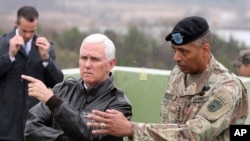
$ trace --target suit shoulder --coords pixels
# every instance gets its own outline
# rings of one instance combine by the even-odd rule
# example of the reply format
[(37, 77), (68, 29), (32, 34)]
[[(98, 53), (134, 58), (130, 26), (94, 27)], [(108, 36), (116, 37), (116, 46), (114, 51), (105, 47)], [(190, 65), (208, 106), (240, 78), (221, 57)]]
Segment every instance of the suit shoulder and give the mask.
[(7, 34), (4, 34), (0, 36), (0, 40), (2, 40), (6, 38), (7, 36)]

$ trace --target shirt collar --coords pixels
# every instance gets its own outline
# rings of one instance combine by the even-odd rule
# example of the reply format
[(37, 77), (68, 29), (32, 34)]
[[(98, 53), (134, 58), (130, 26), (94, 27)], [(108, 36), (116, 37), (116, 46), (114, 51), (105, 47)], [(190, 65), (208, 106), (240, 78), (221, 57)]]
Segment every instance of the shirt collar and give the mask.
[[(27, 42), (25, 43), (28, 50), (28, 53), (31, 49), (32, 38)], [(16, 31), (16, 35), (19, 35), (18, 29), (19, 30), (17, 27), (15, 33)]]
[[(32, 37), (28, 42), (24, 43), (26, 44), (30, 47), (31, 47)], [(15, 32), (17, 36), (18, 35), (19, 35), (18, 29), (19, 30), (17, 27)]]
[(83, 85), (86, 90), (87, 90), (88, 87), (84, 81), (84, 84)]

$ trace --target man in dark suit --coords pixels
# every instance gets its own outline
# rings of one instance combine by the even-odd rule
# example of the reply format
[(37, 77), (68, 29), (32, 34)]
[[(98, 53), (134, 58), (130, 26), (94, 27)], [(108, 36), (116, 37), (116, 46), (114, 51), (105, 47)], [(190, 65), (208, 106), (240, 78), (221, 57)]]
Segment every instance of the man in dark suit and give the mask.
[(34, 77), (44, 82), (46, 86), (52, 88), (56, 84), (63, 80), (63, 74), (59, 67), (57, 66), (54, 48), (52, 43), (49, 42), (45, 37), (41, 37), (36, 34), (37, 27), (39, 14), (35, 8), (31, 6), (22, 6), (17, 12), (17, 17), (14, 30), (9, 33), (4, 35), (0, 37), (0, 141), (24, 141), (24, 136), (23, 134), (25, 126), (26, 118), (28, 111), (31, 107), (38, 103), (36, 99), (28, 96), (27, 87), (27, 82), (21, 79), (21, 74), (26, 74)]

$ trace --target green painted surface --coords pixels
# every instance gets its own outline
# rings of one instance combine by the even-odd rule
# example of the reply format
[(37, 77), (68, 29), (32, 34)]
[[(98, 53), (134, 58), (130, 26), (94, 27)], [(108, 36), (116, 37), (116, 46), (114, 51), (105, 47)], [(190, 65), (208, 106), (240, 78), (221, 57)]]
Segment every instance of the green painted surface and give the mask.
[[(137, 73), (129, 72), (115, 71), (115, 79), (116, 85), (123, 89), (124, 90), (126, 95), (130, 101), (132, 105), (133, 115), (132, 121), (153, 122), (160, 122), (160, 103), (166, 86), (167, 78), (166, 76), (158, 75), (154, 75)], [(139, 78), (144, 75), (146, 75), (146, 81), (145, 79), (141, 79)]]

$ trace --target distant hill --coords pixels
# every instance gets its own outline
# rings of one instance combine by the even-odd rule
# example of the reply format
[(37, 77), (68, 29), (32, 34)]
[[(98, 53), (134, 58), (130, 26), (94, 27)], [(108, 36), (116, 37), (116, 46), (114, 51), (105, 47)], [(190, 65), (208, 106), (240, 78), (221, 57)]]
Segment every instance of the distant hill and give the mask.
[(57, 28), (61, 28), (73, 26), (76, 26), (83, 29), (89, 26), (104, 27), (102, 26), (113, 27), (121, 27), (132, 23), (155, 24), (162, 22), (176, 21), (183, 17), (191, 15), (199, 15), (205, 17), (214, 27), (219, 28), (249, 29), (250, 29), (250, 0), (209, 0), (205, 1), (197, 0), (145, 0), (43, 0), (39, 1), (23, 0), (0, 0), (0, 20), (6, 22), (6, 24), (2, 23), (0, 24), (0, 28), (10, 28), (13, 24), (13, 20), (15, 20), (16, 13), (15, 13), (18, 8), (24, 5), (33, 5), (40, 11), (40, 21), (43, 26), (56, 26)]

